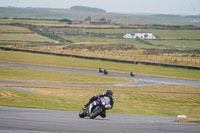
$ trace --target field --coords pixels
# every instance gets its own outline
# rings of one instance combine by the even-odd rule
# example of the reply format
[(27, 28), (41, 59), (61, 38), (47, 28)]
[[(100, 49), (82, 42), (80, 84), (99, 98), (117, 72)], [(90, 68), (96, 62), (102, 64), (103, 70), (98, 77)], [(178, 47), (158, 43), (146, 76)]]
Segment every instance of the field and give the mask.
[(56, 21), (50, 20), (34, 20), (20, 19), (0, 19), (0, 24), (3, 24), (16, 23), (31, 24), (35, 24), (33, 25), (38, 24), (58, 24), (59, 22), (55, 20)]
[[(5, 24), (0, 26), (0, 44), (6, 47), (10, 47), (26, 49), (39, 50), (52, 52), (65, 53), (80, 55), (109, 58), (127, 60), (151, 62), (172, 64), (181, 65), (200, 66), (200, 44), (199, 46), (200, 38), (200, 30), (198, 30), (198, 27), (189, 26), (151, 25), (102, 25), (72, 24), (74, 25), (61, 24), (56, 20), (45, 20), (23, 19), (0, 19), (0, 23)], [(77, 35), (55, 34), (51, 34), (45, 31), (41, 28), (41, 24), (47, 28), (54, 26), (62, 28), (68, 29), (67, 27), (78, 29), (76, 28), (78, 27), (86, 31), (86, 35)], [(123, 39), (122, 35), (128, 32), (134, 31), (139, 28), (146, 31), (151, 32), (158, 38), (155, 40), (127, 39)], [(29, 23), (29, 26), (25, 25)], [(18, 23), (17, 25), (13, 23)]]
[(154, 35), (159, 35), (160, 39), (200, 39), (200, 30), (152, 30), (152, 33), (156, 34)]
[(28, 33), (26, 34), (30, 33), (29, 34), (33, 33), (33, 32), (26, 28), (14, 26), (6, 25), (0, 25), (0, 32), (1, 34), (6, 33), (14, 33), (12, 32), (16, 33), (14, 32), (19, 33), (25, 33), (23, 34)]
[(182, 49), (186, 49), (184, 50), (189, 49), (194, 49), (192, 50), (196, 49), (200, 49), (199, 48), (200, 41), (192, 40), (150, 40), (152, 41), (148, 41), (150, 42), (156, 46), (166, 47), (167, 49), (167, 47), (178, 48), (181, 50)]
[(29, 43), (34, 42), (54, 42), (56, 41), (51, 39), (37, 34), (32, 31), (29, 30), (29, 29), (21, 27), (13, 26), (4, 25), (0, 25), (0, 39), (1, 43), (5, 44), (10, 43), (14, 42), (12, 41), (19, 42), (31, 42)]
[(195, 70), (178, 68), (173, 68), (157, 66), (153, 66), (130, 64), (118, 63), (94, 60), (89, 60), (81, 59), (66, 57), (60, 57), (48, 55), (33, 54), (21, 52), (10, 52), (0, 51), (0, 62), (4, 62), (26, 64), (31, 64), (49, 66), (61, 67), (74, 68), (90, 70), (98, 70), (98, 68), (104, 68), (111, 72), (129, 73), (132, 71), (137, 74), (147, 75), (151, 75), (165, 77), (179, 78), (186, 79), (196, 80), (200, 80), (200, 72), (199, 70)]
[(76, 43), (79, 44), (90, 43), (105, 44), (117, 44), (132, 45), (139, 48), (145, 47), (146, 45), (142, 43), (137, 41), (138, 40), (123, 39), (119, 39), (107, 38), (95, 37), (79, 36), (63, 36), (63, 38), (68, 39), (72, 41), (76, 44)]
[[(164, 30), (148, 29), (144, 29), (145, 31), (150, 32), (151, 32), (156, 35), (159, 36), (160, 39), (200, 39), (200, 30)], [(137, 31), (137, 29), (133, 29), (129, 28), (131, 29), (87, 29), (85, 30), (89, 33), (93, 33), (102, 34), (100, 33), (107, 34), (123, 34), (134, 31)]]
[(46, 42), (44, 41), (51, 42), (55, 42), (54, 40), (41, 36), (37, 34), (14, 34), (10, 33), (8, 34), (0, 34), (0, 41), (18, 41), (27, 42), (25, 41), (32, 42)]
[[(87, 33), (92, 36), (69, 36), (71, 35), (62, 36), (63, 38), (68, 39), (74, 42), (68, 49), (68, 53), (73, 50), (75, 50), (70, 53), (76, 54), (99, 57), (99, 55), (101, 56), (100, 52), (103, 52), (102, 56), (106, 58), (111, 58), (118, 59), (118, 58), (127, 60), (142, 61), (151, 62), (164, 63), (181, 65), (185, 65), (200, 66), (199, 49), (200, 51), (200, 30), (172, 30), (144, 29), (144, 30), (152, 33), (157, 36), (157, 40), (151, 40), (129, 39), (124, 39), (113, 37), (112, 36), (118, 35), (122, 35), (131, 31), (133, 31), (136, 29), (86, 29)], [(90, 44), (93, 43), (93, 45)]]

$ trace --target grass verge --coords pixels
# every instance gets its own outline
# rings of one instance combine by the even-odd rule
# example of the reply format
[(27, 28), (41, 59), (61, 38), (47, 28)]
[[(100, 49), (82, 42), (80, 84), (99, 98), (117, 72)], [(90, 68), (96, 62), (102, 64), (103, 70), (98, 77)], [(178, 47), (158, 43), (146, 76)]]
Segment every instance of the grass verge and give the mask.
[(179, 119), (181, 120), (177, 120), (173, 122), (180, 123), (196, 123), (200, 124), (200, 120), (198, 119)]

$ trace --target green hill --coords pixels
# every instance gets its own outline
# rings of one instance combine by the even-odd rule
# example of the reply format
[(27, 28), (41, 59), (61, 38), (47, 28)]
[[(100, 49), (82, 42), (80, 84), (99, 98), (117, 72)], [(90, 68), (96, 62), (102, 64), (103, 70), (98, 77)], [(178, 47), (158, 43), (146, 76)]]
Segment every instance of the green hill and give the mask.
[(106, 13), (106, 11), (102, 9), (89, 7), (81, 6), (72, 6), (70, 9), (70, 10), (75, 11), (85, 12), (96, 13)]

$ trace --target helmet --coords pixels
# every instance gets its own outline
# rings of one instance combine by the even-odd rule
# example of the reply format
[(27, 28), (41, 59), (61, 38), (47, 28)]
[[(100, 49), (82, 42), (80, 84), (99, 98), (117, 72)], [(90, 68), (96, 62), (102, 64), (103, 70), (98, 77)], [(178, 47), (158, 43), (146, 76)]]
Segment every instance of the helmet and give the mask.
[(107, 97), (109, 95), (113, 95), (113, 91), (111, 90), (107, 90), (106, 93)]

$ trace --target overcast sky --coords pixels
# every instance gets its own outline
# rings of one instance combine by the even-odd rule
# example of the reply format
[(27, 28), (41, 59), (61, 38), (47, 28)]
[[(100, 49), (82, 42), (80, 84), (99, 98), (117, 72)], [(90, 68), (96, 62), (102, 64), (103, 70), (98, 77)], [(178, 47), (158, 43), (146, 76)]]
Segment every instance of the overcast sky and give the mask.
[(103, 9), (109, 12), (128, 13), (147, 13), (168, 14), (196, 15), (200, 15), (200, 0), (0, 0), (0, 7), (5, 7), (9, 6), (16, 7), (38, 7), (59, 8), (69, 8), (76, 5), (94, 7)]

